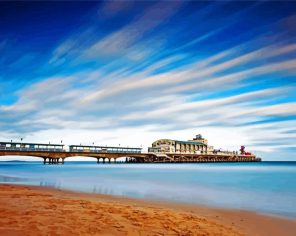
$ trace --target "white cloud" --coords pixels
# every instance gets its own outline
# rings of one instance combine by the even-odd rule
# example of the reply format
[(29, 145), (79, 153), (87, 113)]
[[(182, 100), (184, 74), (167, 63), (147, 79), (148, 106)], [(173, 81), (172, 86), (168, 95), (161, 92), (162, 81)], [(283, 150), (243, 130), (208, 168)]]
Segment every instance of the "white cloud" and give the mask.
[[(296, 102), (280, 99), (289, 97), (296, 90), (294, 85), (271, 88), (267, 86), (259, 86), (260, 82), (253, 79), (257, 77), (264, 77), (267, 82), (270, 75), (283, 75), (296, 76), (295, 43), (287, 44), (282, 42), (245, 52), (249, 43), (243, 43), (232, 48), (206, 57), (192, 57), (191, 52), (176, 54), (173, 49), (167, 49), (165, 44), (152, 38), (139, 40), (145, 35), (170, 19), (182, 5), (179, 1), (167, 4), (158, 3), (131, 23), (98, 40), (93, 28), (86, 29), (78, 38), (70, 37), (54, 50), (49, 61), (51, 66), (56, 65), (72, 60), (71, 69), (80, 63), (94, 61), (103, 56), (106, 63), (81, 70), (69, 76), (58, 75), (46, 78), (17, 92), (18, 101), (11, 105), (0, 105), (0, 127), (2, 138), (7, 140), (24, 136), (26, 140), (41, 142), (54, 142), (59, 143), (61, 139), (67, 144), (79, 143), (86, 144), (96, 143), (102, 145), (130, 145), (147, 147), (157, 138), (189, 139), (199, 132), (209, 139), (210, 144), (226, 149), (238, 149), (240, 145), (249, 145), (252, 150), (270, 151), (296, 146), (291, 140), (295, 137), (295, 133), (286, 132), (295, 127), (295, 122), (281, 119), (296, 116)], [(105, 11), (110, 13), (109, 17), (125, 9), (106, 4)], [(246, 84), (255, 86), (238, 95), (236, 91), (231, 95), (234, 89), (245, 88)], [(194, 60), (186, 62), (189, 56)], [(93, 35), (92, 39), (87, 40), (89, 35)], [(264, 122), (269, 119), (273, 120), (269, 123)], [(109, 60), (108, 56), (116, 56)], [(267, 145), (274, 141), (275, 145)], [(275, 142), (280, 140), (286, 143)]]

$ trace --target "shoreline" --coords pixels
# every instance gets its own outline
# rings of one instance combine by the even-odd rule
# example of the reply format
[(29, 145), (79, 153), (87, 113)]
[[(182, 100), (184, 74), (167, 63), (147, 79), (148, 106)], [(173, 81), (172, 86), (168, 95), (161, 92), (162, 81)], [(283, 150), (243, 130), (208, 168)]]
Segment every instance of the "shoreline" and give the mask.
[[(293, 235), (296, 231), (296, 220), (266, 215), (250, 211), (230, 209), (223, 209), (179, 203), (128, 198), (115, 196), (77, 192), (46, 187), (8, 184), (0, 184), (0, 211), (2, 216), (0, 220), (0, 235), (29, 235), (33, 233), (40, 235), (52, 235), (56, 234), (69, 235), (74, 234), (79, 235), (173, 235), (267, 235), (271, 236), (282, 235)], [(52, 227), (52, 222), (56, 227)]]
[[(90, 196), (94, 195), (105, 199), (114, 199), (114, 200), (118, 199), (121, 201), (138, 201), (138, 202), (154, 204), (164, 206), (173, 207), (177, 206), (184, 207), (191, 207), (210, 209), (220, 211), (235, 211), (242, 212), (264, 216), (279, 219), (295, 221), (296, 223), (296, 217), (291, 217), (274, 213), (261, 212), (250, 209), (244, 209), (215, 206), (209, 204), (195, 203), (186, 202), (170, 200), (159, 199), (153, 198), (148, 198), (125, 196), (116, 195), (84, 191), (74, 190), (70, 189), (66, 189), (55, 187), (44, 185), (31, 185), (23, 183), (13, 182), (0, 182), (0, 191), (2, 185), (8, 185), (30, 187), (39, 189), (39, 188), (43, 189), (54, 190), (72, 193), (73, 194), (80, 194)], [(15, 177), (5, 176), (9, 178), (19, 178)], [(0, 175), (0, 178), (4, 177)]]

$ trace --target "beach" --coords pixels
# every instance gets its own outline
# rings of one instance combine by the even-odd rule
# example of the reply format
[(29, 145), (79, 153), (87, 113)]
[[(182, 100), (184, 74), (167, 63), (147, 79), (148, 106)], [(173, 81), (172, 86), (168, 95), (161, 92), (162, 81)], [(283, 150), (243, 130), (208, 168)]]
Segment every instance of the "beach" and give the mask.
[(253, 212), (210, 208), (202, 206), (143, 200), (110, 196), (106, 195), (81, 193), (44, 187), (27, 186), (3, 184), (0, 187), (0, 235), (115, 235), (228, 235), (270, 235), (295, 235), (296, 229), (296, 221), (287, 219), (257, 214)]

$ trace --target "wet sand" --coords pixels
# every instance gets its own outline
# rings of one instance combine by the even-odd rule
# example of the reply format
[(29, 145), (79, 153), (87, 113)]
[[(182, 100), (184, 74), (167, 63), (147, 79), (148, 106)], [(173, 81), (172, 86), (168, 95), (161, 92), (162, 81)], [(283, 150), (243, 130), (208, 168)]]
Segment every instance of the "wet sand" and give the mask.
[(274, 217), (261, 215), (251, 212), (235, 210), (225, 210), (181, 204), (148, 201), (93, 194), (87, 194), (40, 187), (8, 185), (0, 185), (0, 235), (81, 235), (199, 235), (222, 235), (220, 236), (245, 235), (291, 236), (296, 234), (296, 221)]

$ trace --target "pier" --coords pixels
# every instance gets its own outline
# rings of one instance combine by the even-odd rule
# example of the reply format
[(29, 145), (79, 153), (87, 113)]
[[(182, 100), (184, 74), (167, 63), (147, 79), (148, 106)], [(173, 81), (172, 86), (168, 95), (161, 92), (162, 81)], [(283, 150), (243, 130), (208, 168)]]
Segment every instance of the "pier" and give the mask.
[(134, 147), (96, 146), (70, 145), (68, 150), (64, 150), (64, 145), (60, 144), (23, 143), (7, 142), (0, 142), (0, 156), (8, 156), (37, 157), (42, 158), (44, 164), (64, 164), (66, 158), (73, 157), (92, 157), (98, 163), (111, 163), (111, 159), (116, 163), (119, 158), (125, 157), (127, 163), (197, 163), (220, 162), (254, 162), (261, 161), (261, 159), (250, 153), (244, 154), (244, 151), (240, 154), (233, 152), (221, 153), (217, 152), (212, 153), (202, 152), (204, 153), (172, 152), (152, 152), (142, 153), (142, 148)]
[(121, 147), (93, 146), (71, 145), (69, 146), (69, 150), (64, 150), (64, 145), (54, 144), (44, 144), (22, 143), (14, 143), (0, 142), (0, 156), (19, 156), (26, 157), (30, 156), (42, 158), (44, 164), (64, 164), (66, 158), (73, 157), (92, 157), (98, 163), (111, 163), (112, 158), (116, 164), (117, 159), (125, 157), (127, 163), (202, 163), (225, 162), (257, 162), (262, 160), (254, 155), (221, 154), (205, 153), (200, 154), (180, 153), (154, 153), (150, 152), (146, 153), (142, 153), (141, 148)]
[(246, 156), (240, 155), (236, 156), (226, 155), (202, 154), (173, 154), (159, 155), (152, 153), (132, 153), (124, 152), (126, 153), (115, 152), (111, 153), (105, 152), (98, 153), (90, 152), (75, 152), (65, 151), (61, 152), (53, 151), (38, 151), (16, 150), (0, 150), (0, 156), (21, 156), (26, 157), (30, 156), (43, 158), (43, 164), (64, 164), (66, 158), (78, 156), (81, 157), (91, 157), (96, 159), (97, 163), (111, 163), (112, 158), (116, 164), (116, 160), (123, 157), (128, 157), (126, 162), (131, 163), (199, 163), (222, 162), (257, 162), (262, 160), (253, 156)]

